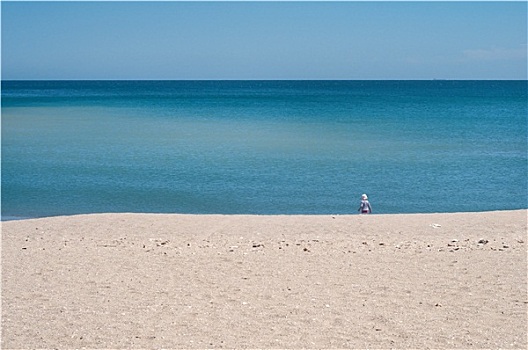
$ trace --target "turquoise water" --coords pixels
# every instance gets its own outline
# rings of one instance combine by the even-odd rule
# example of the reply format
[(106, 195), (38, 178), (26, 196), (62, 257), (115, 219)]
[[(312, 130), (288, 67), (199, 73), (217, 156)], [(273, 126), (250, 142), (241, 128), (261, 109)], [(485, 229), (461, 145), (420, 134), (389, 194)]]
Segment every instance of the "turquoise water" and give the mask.
[(527, 81), (26, 81), (2, 81), (2, 219), (84, 213), (113, 212), (291, 214), (356, 214), (362, 192), (368, 194), (375, 213), (458, 212), (527, 208)]

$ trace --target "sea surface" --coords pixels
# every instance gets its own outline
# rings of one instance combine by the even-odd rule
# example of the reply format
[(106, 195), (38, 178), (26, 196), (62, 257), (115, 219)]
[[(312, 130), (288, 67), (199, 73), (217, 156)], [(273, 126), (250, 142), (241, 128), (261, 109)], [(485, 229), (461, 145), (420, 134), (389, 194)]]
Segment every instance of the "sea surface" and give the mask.
[(367, 193), (375, 213), (419, 213), (503, 210), (527, 208), (527, 142), (527, 81), (2, 81), (1, 159), (2, 220), (88, 213), (114, 212), (253, 214), (356, 214), (362, 193)]

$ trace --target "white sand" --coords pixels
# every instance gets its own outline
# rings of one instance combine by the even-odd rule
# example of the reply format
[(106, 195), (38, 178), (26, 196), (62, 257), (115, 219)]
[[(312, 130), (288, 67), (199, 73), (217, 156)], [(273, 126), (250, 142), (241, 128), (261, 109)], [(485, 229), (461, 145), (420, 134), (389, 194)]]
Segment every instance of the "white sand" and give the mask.
[(480, 213), (348, 216), (207, 216), (139, 214), (100, 214), (2, 222), (2, 349), (43, 348), (389, 348), (510, 348), (527, 349), (527, 210)]

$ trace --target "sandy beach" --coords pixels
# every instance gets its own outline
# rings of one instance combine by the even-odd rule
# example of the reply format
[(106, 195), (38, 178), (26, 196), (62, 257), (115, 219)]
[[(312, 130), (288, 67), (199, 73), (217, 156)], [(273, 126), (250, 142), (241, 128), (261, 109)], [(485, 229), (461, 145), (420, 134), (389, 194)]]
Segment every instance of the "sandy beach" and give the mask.
[(527, 210), (474, 213), (387, 215), (247, 216), (154, 214), (97, 214), (2, 222), (2, 329), (1, 348), (6, 349), (55, 348), (105, 348), (390, 348), (527, 349)]

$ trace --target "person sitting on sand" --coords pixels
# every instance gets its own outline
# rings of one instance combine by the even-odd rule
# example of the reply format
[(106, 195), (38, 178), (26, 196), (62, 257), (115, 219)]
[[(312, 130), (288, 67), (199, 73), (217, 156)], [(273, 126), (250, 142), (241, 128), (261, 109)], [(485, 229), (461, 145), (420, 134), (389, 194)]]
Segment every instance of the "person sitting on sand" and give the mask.
[(372, 213), (372, 209), (370, 203), (366, 194), (362, 194), (362, 198), (359, 209), (357, 210), (361, 213), (359, 214), (368, 214)]

